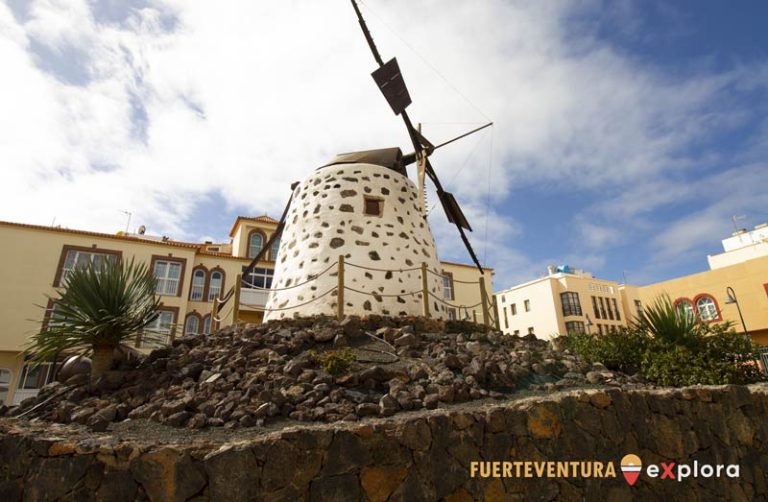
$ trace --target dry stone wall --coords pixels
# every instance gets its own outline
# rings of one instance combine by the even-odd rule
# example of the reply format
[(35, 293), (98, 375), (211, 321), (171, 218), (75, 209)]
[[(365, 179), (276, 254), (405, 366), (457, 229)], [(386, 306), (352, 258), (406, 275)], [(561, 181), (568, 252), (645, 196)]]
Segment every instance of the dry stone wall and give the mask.
[[(366, 294), (349, 290), (345, 292), (345, 313), (356, 315), (417, 315), (422, 313), (422, 282), (419, 268), (424, 261), (432, 273), (428, 274), (428, 289), (434, 295), (442, 299), (441, 269), (433, 236), (420, 207), (417, 187), (406, 177), (388, 168), (369, 164), (342, 164), (319, 169), (295, 188), (287, 217), (276, 264), (273, 286), (267, 305), (266, 320), (288, 318), (297, 313), (303, 316), (318, 314), (335, 315), (338, 297), (335, 291), (328, 294), (338, 283), (337, 270), (333, 265), (341, 254), (349, 264), (345, 268), (345, 285)], [(434, 318), (445, 318), (446, 306), (430, 297), (430, 310)], [(381, 203), (381, 215), (366, 214), (366, 198)]]
[[(217, 500), (406, 501), (531, 500), (765, 500), (768, 495), (768, 387), (721, 386), (665, 390), (621, 391), (617, 389), (562, 393), (516, 401), (414, 413), (388, 419), (375, 419), (358, 423), (297, 427), (259, 436), (239, 436), (225, 441), (169, 434), (162, 442), (130, 441), (111, 435), (74, 436), (40, 426), (3, 423), (0, 438), (0, 500)], [(472, 461), (602, 461), (617, 465), (626, 453), (638, 454), (645, 463), (738, 464), (740, 477), (689, 477), (683, 480), (653, 479), (643, 474), (632, 488), (620, 477), (559, 478), (471, 477)]]

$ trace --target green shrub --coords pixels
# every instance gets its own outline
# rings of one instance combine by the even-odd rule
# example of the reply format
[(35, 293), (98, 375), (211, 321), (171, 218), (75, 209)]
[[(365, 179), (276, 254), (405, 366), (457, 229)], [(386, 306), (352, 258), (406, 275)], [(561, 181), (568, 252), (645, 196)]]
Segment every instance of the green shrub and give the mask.
[(609, 369), (631, 374), (639, 371), (649, 382), (666, 386), (682, 386), (698, 384), (744, 384), (760, 380), (762, 375), (757, 362), (758, 356), (757, 347), (747, 338), (734, 332), (730, 323), (717, 324), (701, 322), (677, 310), (665, 296), (643, 311), (643, 315), (626, 329), (604, 335), (577, 333), (563, 337), (563, 346), (575, 352), (586, 362), (601, 362)]
[(575, 352), (584, 360), (589, 363), (600, 362), (610, 369), (619, 371), (629, 374), (633, 374), (639, 371), (643, 355), (649, 344), (649, 339), (641, 333), (625, 330), (621, 330), (603, 335), (595, 335), (583, 333), (575, 333), (567, 335), (563, 341), (566, 347)]
[(348, 372), (352, 364), (355, 360), (355, 356), (353, 351), (348, 347), (346, 347), (339, 351), (329, 351), (321, 354), (313, 353), (311, 354), (312, 360), (320, 366), (323, 370), (332, 375), (339, 375)]

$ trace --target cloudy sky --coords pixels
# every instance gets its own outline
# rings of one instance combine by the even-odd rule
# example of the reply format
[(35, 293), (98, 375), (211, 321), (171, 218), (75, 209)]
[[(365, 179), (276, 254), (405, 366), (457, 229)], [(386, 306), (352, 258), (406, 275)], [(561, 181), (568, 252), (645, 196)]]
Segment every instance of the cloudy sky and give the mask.
[[(536, 1), (364, 0), (362, 7), (384, 59), (397, 56), (414, 101), (408, 112), (435, 144), (492, 119), (496, 126), (436, 152), (431, 159), (446, 188), (457, 195), (475, 230), (471, 238), (482, 261), (496, 269), (495, 290), (541, 275), (547, 264), (570, 264), (609, 279), (642, 284), (706, 269), (706, 255), (720, 251), (720, 240), (733, 231), (732, 215), (743, 215), (739, 227), (768, 222), (768, 2), (675, 1)], [(149, 232), (184, 240), (224, 240), (236, 215), (280, 214), (292, 182), (301, 179), (338, 152), (409, 144), (402, 122), (394, 117), (368, 74), (376, 68), (347, 0), (295, 0), (275, 2), (160, 0), (5, 0), (0, 6), (0, 220), (111, 232), (125, 229), (129, 211), (132, 229), (143, 223)], [(429, 216), (443, 259), (469, 261), (460, 241), (438, 208)]]

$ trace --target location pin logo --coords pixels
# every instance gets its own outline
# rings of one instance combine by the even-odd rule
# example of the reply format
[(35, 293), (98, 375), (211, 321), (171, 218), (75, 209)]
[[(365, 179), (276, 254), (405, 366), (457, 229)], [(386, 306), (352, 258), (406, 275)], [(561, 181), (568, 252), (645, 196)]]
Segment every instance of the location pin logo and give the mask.
[(621, 461), (621, 471), (627, 483), (632, 487), (638, 479), (642, 469), (642, 462), (638, 456), (634, 454), (626, 454)]

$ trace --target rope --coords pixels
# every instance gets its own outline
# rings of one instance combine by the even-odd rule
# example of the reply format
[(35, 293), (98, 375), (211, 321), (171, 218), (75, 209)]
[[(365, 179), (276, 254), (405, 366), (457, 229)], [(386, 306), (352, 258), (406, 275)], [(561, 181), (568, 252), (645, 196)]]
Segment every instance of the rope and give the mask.
[(335, 286), (330, 289), (321, 295), (306, 302), (299, 304), (287, 307), (279, 308), (267, 308), (256, 305), (250, 304), (240, 303), (244, 306), (258, 311), (265, 312), (269, 312), (289, 310), (307, 305), (322, 298), (338, 288)]
[(411, 296), (417, 294), (421, 293), (421, 290), (416, 290), (411, 292), (399, 294), (388, 294), (370, 293), (359, 290), (347, 286), (343, 286), (345, 290), (349, 290), (354, 292), (370, 296), (389, 297)]
[[(468, 284), (472, 284), (476, 285), (479, 283), (476, 281), (463, 281), (455, 279), (451, 279), (453, 283)], [(442, 275), (429, 269), (427, 269), (429, 273), (430, 273), (441, 278), (442, 278), (446, 277)]]
[(428, 292), (429, 296), (433, 297), (436, 300), (444, 304), (454, 308), (461, 309), (461, 308), (468, 309), (477, 307), (481, 305), (482, 305), (482, 301), (477, 303), (477, 304), (467, 306), (465, 305), (458, 305), (450, 303), (439, 297), (430, 292)]
[(337, 263), (333, 263), (321, 272), (315, 275), (315, 277), (304, 282), (295, 284), (294, 285), (282, 288), (263, 288), (255, 285), (249, 282), (243, 278), (242, 282), (250, 286), (250, 289), (254, 289), (266, 291), (283, 291), (293, 289), (304, 285), (312, 282), (322, 276), (338, 264)]
[(421, 267), (417, 267), (404, 269), (383, 269), (363, 266), (348, 262), (345, 262), (345, 264), (353, 267), (362, 269), (366, 270), (382, 272), (396, 272), (400, 273), (405, 272), (420, 270)]

